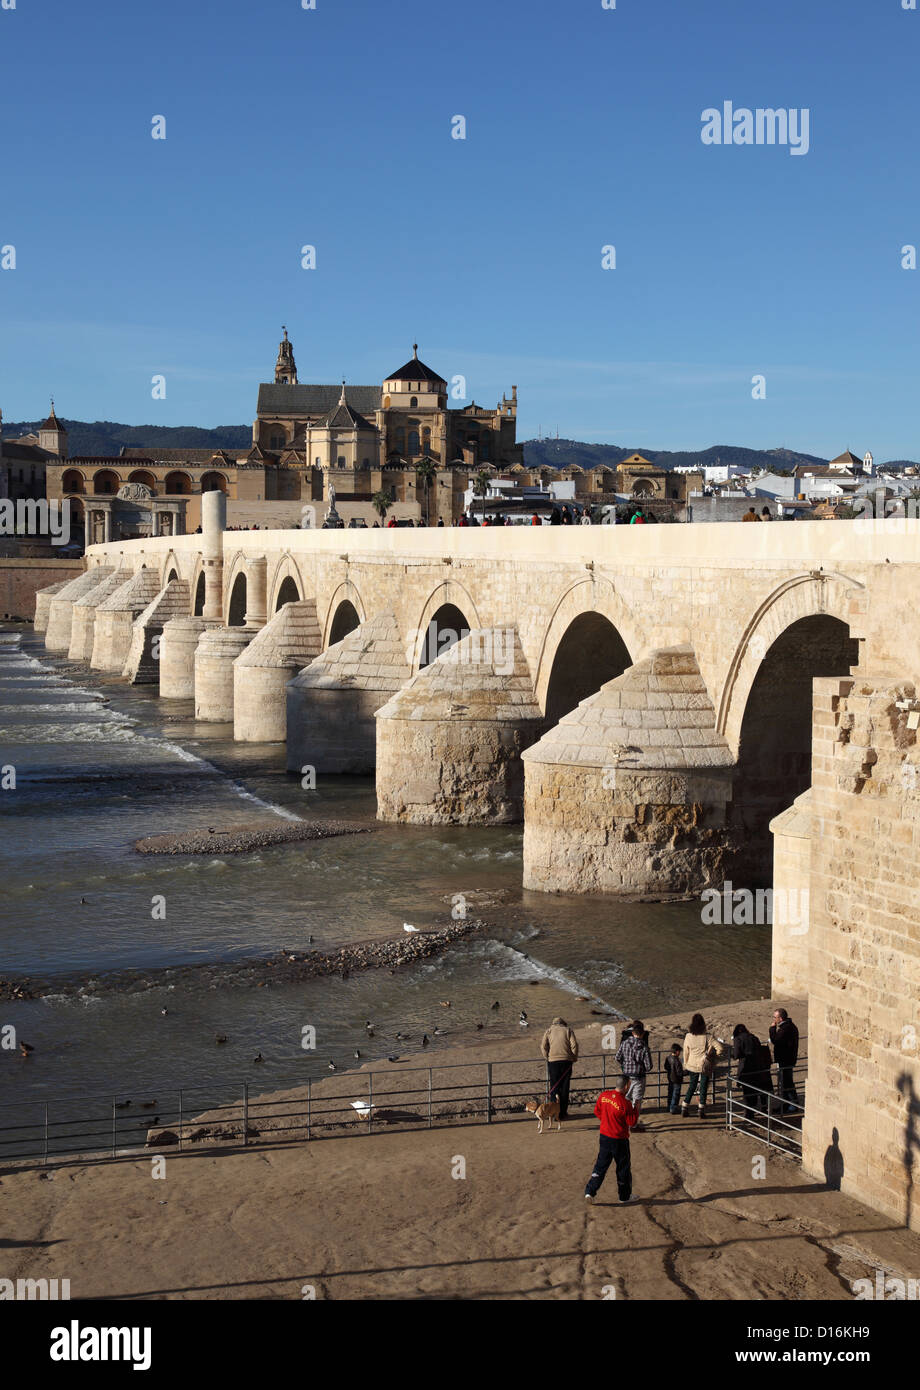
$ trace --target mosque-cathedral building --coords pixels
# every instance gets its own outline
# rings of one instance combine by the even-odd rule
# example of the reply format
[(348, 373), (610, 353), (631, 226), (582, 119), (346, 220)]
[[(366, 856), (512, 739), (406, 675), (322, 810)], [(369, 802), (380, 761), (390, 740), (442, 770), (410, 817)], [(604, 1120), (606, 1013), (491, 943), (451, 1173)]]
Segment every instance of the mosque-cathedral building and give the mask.
[[(16, 441), (43, 460), (47, 498), (70, 498), (73, 529), (91, 544), (110, 539), (112, 502), (123, 491), (153, 499), (152, 530), (196, 529), (200, 521), (202, 493), (217, 488), (228, 494), (228, 524), (269, 526), (322, 525), (335, 490), (336, 509), (346, 525), (353, 521), (372, 526), (378, 518), (371, 499), (381, 492), (392, 498), (391, 517), (452, 524), (464, 510), (464, 493), (481, 473), (534, 487), (553, 479), (574, 484), (574, 498), (582, 505), (604, 505), (624, 495), (679, 508), (702, 483), (701, 474), (672, 474), (637, 453), (616, 466), (527, 468), (517, 438), (517, 386), (492, 409), (474, 403), (450, 408), (448, 382), (419, 358), (416, 344), (411, 358), (378, 385), (308, 384), (299, 382), (293, 346), (284, 328), (272, 382), (260, 384), (250, 447), (244, 451), (206, 448), (123, 447), (118, 457), (68, 456), (66, 429), (52, 411), (37, 437)], [(430, 484), (417, 470), (424, 460), (431, 460)]]
[[(66, 437), (46, 467), (47, 497), (70, 497), (77, 525), (92, 508), (92, 497), (114, 496), (127, 483), (145, 485), (154, 497), (187, 497), (186, 527), (194, 530), (200, 518), (200, 494), (216, 487), (228, 493), (228, 520), (249, 524), (261, 513), (265, 525), (297, 524), (302, 507), (313, 505), (316, 525), (321, 525), (334, 487), (337, 509), (345, 522), (356, 516), (371, 526), (377, 518), (371, 501), (379, 491), (391, 495), (394, 515), (450, 524), (462, 512), (464, 491), (481, 469), (492, 473), (523, 469), (523, 449), (516, 441), (517, 387), (492, 410), (475, 404), (449, 408), (447, 381), (419, 359), (416, 344), (411, 359), (377, 385), (307, 384), (299, 382), (292, 343), (284, 329), (272, 382), (260, 384), (251, 448), (245, 452), (194, 448), (124, 447), (117, 458), (66, 457)], [(429, 485), (417, 474), (417, 466), (427, 457), (435, 467)], [(92, 515), (86, 531), (91, 544), (102, 522)]]

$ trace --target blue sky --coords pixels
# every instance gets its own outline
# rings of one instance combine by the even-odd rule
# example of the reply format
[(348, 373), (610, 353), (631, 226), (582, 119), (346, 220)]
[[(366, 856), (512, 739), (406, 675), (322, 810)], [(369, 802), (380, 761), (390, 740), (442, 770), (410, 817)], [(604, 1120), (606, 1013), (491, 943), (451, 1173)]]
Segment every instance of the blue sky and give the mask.
[[(718, 442), (917, 458), (919, 272), (901, 269), (901, 246), (920, 243), (916, 82), (920, 17), (897, 0), (621, 0), (609, 11), (597, 0), (431, 0), (318, 0), (312, 12), (295, 0), (80, 0), (16, 0), (16, 10), (0, 10), (1, 245), (16, 246), (16, 270), (0, 271), (0, 404), (7, 420), (43, 415), (51, 390), (64, 417), (207, 426), (252, 421), (258, 382), (271, 378), (281, 323), (289, 325), (301, 381), (378, 382), (420, 346), (420, 356), (447, 377), (466, 376), (468, 399), (491, 405), (516, 382), (521, 439), (542, 432), (625, 445), (694, 449)], [(729, 100), (737, 107), (808, 108), (811, 148), (801, 157), (780, 146), (704, 146), (700, 113)], [(301, 245), (316, 245), (317, 270), (300, 268)], [(166, 400), (151, 399), (151, 377), (166, 375)], [(166, 116), (166, 141), (150, 138), (153, 116)], [(466, 117), (467, 139), (451, 139), (452, 116)], [(616, 246), (616, 270), (601, 269), (603, 245)], [(766, 399), (752, 400), (753, 375), (766, 377)]]

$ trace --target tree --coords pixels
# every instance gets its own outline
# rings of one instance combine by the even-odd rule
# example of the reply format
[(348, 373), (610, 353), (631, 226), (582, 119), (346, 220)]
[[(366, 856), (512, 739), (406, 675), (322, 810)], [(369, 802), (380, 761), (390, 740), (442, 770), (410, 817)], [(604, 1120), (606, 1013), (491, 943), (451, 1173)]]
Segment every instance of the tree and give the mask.
[(489, 471), (485, 469), (480, 469), (474, 476), (472, 487), (474, 495), (484, 499), (487, 493), (490, 479)]
[(429, 456), (425, 455), (416, 463), (415, 470), (417, 478), (422, 481), (425, 491), (426, 513), (426, 525), (430, 525), (430, 490), (437, 473), (436, 463)]
[(387, 513), (393, 504), (393, 500), (391, 496), (388, 492), (382, 490), (375, 493), (372, 499), (372, 505), (379, 516), (382, 522), (385, 520)]

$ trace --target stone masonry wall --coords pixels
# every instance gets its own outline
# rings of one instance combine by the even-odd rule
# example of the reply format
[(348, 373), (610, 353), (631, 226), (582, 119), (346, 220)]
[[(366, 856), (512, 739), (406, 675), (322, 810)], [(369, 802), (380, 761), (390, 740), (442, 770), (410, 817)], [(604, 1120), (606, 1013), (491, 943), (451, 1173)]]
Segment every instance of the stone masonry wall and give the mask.
[(808, 959), (810, 1004), (809, 1075), (804, 1133), (804, 1167), (815, 1176), (842, 1172), (841, 1188), (894, 1219), (920, 1231), (920, 815), (920, 757), (917, 744), (920, 707), (910, 680), (846, 678), (815, 681), (812, 864)]

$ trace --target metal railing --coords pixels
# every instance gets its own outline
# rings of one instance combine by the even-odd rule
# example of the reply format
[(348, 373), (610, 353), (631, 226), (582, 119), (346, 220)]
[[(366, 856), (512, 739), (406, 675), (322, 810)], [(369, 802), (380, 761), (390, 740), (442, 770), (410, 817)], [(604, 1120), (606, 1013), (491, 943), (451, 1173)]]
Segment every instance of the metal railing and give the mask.
[[(153, 1147), (197, 1147), (333, 1137), (350, 1132), (373, 1132), (375, 1127), (428, 1127), (472, 1120), (488, 1122), (521, 1112), (526, 1098), (546, 1096), (549, 1070), (542, 1059), (454, 1063), (343, 1073), (341, 1077), (304, 1081), (300, 1074), (260, 1079), (257, 1091), (250, 1080), (233, 1087), (218, 1083), (185, 1086), (165, 1093), (160, 1085), (149, 1088), (159, 1099), (136, 1103), (117, 1095), (86, 1095), (0, 1107), (0, 1159), (53, 1158), (83, 1153), (112, 1157)], [(619, 1079), (621, 1073), (612, 1051), (580, 1057), (570, 1082), (572, 1107), (593, 1104), (598, 1092)], [(661, 1070), (664, 1053), (658, 1052), (647, 1079), (646, 1104), (667, 1105), (667, 1078)]]
[[(726, 1129), (757, 1137), (759, 1141), (779, 1152), (802, 1159), (802, 1120), (804, 1116), (807, 1070), (804, 1062), (791, 1069), (774, 1067), (775, 1083), (770, 1089), (753, 1085), (743, 1078), (727, 1077), (725, 1120)], [(789, 1072), (795, 1099), (782, 1093), (782, 1072)]]
[[(145, 1093), (158, 1098), (137, 1103), (118, 1095), (87, 1094), (0, 1106), (0, 1161), (39, 1159), (44, 1163), (80, 1155), (102, 1159), (175, 1148), (182, 1150), (235, 1148), (253, 1143), (301, 1142), (347, 1135), (481, 1122), (489, 1124), (520, 1115), (528, 1098), (544, 1099), (549, 1092), (548, 1065), (541, 1059), (501, 1059), (369, 1070), (304, 1081), (302, 1072), (243, 1081), (234, 1086), (218, 1082), (185, 1086), (167, 1091), (157, 1084)], [(593, 1107), (598, 1093), (619, 1081), (622, 1074), (612, 1051), (580, 1056), (570, 1080), (570, 1106), (574, 1110)], [(653, 1052), (653, 1070), (646, 1075), (645, 1110), (668, 1111), (668, 1079), (662, 1068), (667, 1050)], [(724, 1103), (728, 1128), (740, 1128), (739, 1101), (725, 1083), (730, 1080), (717, 1068), (711, 1079), (707, 1108), (711, 1113)]]

